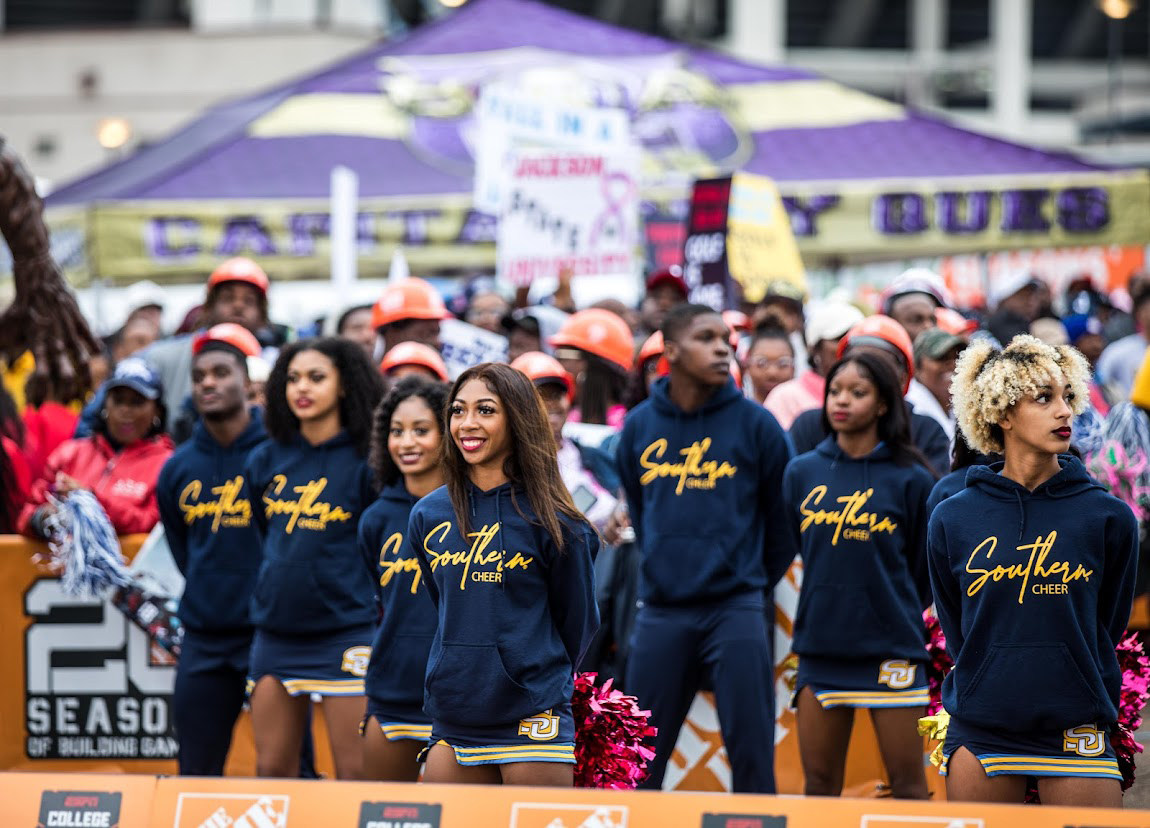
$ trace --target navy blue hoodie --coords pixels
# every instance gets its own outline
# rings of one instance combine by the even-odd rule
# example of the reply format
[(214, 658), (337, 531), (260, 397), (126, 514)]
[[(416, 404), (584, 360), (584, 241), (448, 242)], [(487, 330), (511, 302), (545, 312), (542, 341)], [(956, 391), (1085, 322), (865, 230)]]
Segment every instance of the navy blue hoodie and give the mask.
[(587, 524), (561, 517), (566, 547), (560, 553), (548, 533), (536, 521), (525, 493), (508, 483), (485, 492), (468, 483), (470, 539), (462, 538), (446, 487), (438, 488), (413, 508), (407, 540), (418, 557), (426, 589), (438, 608), (438, 625), (428, 661), (423, 710), (436, 721), (472, 725), (499, 725), (513, 723), (571, 700), (574, 670), (598, 627), (592, 562), (600, 547), (598, 537)]
[(243, 470), (251, 451), (267, 438), (260, 411), (253, 408), (251, 422), (228, 447), (216, 441), (202, 424), (196, 425), (192, 440), (177, 448), (161, 470), (156, 489), (159, 512), (174, 561), (187, 581), (177, 614), (190, 631), (227, 632), (250, 630), (252, 625), (249, 606), (262, 556), (262, 552)]
[(783, 472), (791, 456), (790, 443), (771, 413), (743, 396), (731, 380), (701, 406), (688, 414), (668, 397), (669, 378), (655, 382), (650, 397), (628, 414), (617, 446), (616, 461), (641, 551), (640, 599), (653, 605), (690, 605), (720, 600), (736, 594), (769, 590), (782, 576), (798, 551), (789, 533), (776, 531), (787, 518), (781, 496)]
[(363, 510), (377, 498), (367, 465), (345, 430), (332, 438), (313, 447), (297, 434), (288, 444), (270, 440), (251, 453), (245, 473), (255, 505), (254, 516), (262, 534), (264, 556), (251, 606), (254, 626), (280, 634), (306, 634), (328, 632), (376, 622), (375, 586), (377, 575), (357, 550), (357, 525)]
[(1114, 650), (1129, 618), (1137, 558), (1137, 523), (1130, 509), (1089, 478), (1081, 462), (1069, 454), (1058, 457), (1062, 470), (1032, 491), (1000, 474), (1003, 463), (969, 468), (966, 488), (942, 502), (930, 518), (928, 547), (930, 572), (938, 616), (956, 667), (944, 680), (942, 698), (946, 710), (956, 718), (981, 727), (1011, 731), (1060, 730), (1085, 724), (1110, 724), (1116, 721), (1121, 677)]
[(865, 457), (853, 458), (844, 453), (833, 437), (826, 437), (815, 450), (792, 460), (785, 473), (784, 492), (790, 525), (800, 539), (803, 562), (803, 579), (795, 622), (793, 650), (801, 656), (840, 658), (895, 658), (921, 661), (926, 659), (926, 635), (921, 613), (931, 602), (925, 555), (928, 516), (926, 501), (935, 479), (922, 465), (897, 466), (888, 445), (881, 443)]
[(385, 705), (420, 708), (423, 701), (423, 689), (429, 651), (438, 621), (436, 609), (423, 585), (423, 578), (417, 559), (406, 539), (411, 512), (418, 499), (407, 491), (401, 480), (382, 489), (378, 499), (365, 510), (359, 524), (358, 543), (360, 553), (377, 573), (376, 589), (381, 613), (381, 622), (376, 632), (366, 678), (366, 693), (373, 700)]

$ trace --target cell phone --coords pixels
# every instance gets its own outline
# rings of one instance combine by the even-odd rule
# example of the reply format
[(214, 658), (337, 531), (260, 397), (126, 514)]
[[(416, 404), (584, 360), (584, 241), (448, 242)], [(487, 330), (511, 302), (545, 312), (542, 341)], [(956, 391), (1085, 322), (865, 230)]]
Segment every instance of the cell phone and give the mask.
[(578, 485), (572, 493), (574, 503), (577, 509), (585, 514), (588, 510), (594, 506), (598, 499), (596, 495), (585, 485)]

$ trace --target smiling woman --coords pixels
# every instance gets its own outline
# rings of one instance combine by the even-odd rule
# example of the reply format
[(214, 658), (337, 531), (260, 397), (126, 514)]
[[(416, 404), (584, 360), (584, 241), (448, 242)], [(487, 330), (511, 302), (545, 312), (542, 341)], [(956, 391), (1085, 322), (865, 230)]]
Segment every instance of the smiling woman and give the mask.
[(966, 488), (942, 502), (930, 518), (928, 560), (936, 609), (955, 667), (944, 681), (941, 699), (950, 717), (940, 770), (947, 778), (948, 800), (1022, 802), (1029, 776), (1038, 777), (1039, 798), (1046, 804), (1121, 807), (1121, 777), (1109, 733), (1117, 722), (1121, 673), (1114, 653), (1130, 614), (1138, 540), (1137, 523), (1129, 508), (1089, 478), (1081, 462), (1069, 453), (1072, 418), (1086, 406), (1086, 358), (1068, 346), (1053, 347), (1021, 334), (1000, 352), (979, 341), (958, 358), (953, 389), (957, 420), (969, 445), (979, 452), (1003, 452), (1004, 462), (969, 468)]
[(448, 389), (448, 384), (410, 376), (398, 382), (375, 411), (369, 464), (382, 488), (379, 498), (365, 510), (358, 530), (358, 544), (361, 556), (379, 570), (377, 594), (381, 620), (374, 637), (365, 683), (368, 705), (362, 730), (365, 778), (387, 781), (417, 781), (420, 768), (417, 757), (431, 734), (431, 719), (423, 712), (423, 686), (429, 652), (437, 624), (436, 609), (426, 595), (419, 563), (407, 539), (411, 511), (418, 500), (444, 484), (439, 460), (444, 433), (443, 418)]
[(117, 532), (123, 534), (149, 532), (160, 518), (154, 490), (161, 468), (173, 450), (172, 441), (163, 433), (166, 413), (162, 400), (163, 388), (158, 374), (141, 359), (130, 358), (120, 361), (112, 377), (104, 383), (105, 400), (96, 434), (90, 437), (65, 441), (48, 457), (42, 477), (34, 483), (18, 521), (20, 531), (35, 535), (44, 535), (44, 521), (55, 511), (48, 495), (62, 498), (79, 489), (89, 489), (104, 508)]
[(408, 542), (419, 560), (424, 584), (436, 607), (438, 623), (428, 662), (424, 708), (431, 718), (430, 747), (424, 751), (425, 781), (572, 786), (574, 765), (573, 674), (598, 625), (591, 564), (600, 544), (597, 534), (575, 506), (560, 476), (554, 436), (531, 379), (510, 366), (488, 363), (466, 370), (452, 386), (445, 421), (451, 439), (443, 443), (442, 464), (447, 485), (422, 499), (412, 511)]

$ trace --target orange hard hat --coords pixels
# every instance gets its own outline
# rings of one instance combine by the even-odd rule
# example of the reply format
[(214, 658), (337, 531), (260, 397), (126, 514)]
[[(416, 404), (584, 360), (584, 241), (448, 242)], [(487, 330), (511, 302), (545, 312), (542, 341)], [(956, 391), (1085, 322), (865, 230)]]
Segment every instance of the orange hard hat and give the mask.
[(438, 352), (426, 345), (411, 341), (406, 341), (396, 345), (387, 351), (382, 360), (379, 367), (380, 372), (386, 375), (392, 370), (401, 366), (412, 365), (420, 366), (429, 370), (444, 382), (449, 381), (449, 376), (446, 364)]
[(637, 359), (639, 364), (642, 365), (652, 358), (657, 356), (661, 356), (664, 350), (664, 343), (662, 331), (655, 331), (646, 340), (642, 345), (639, 351)]
[(377, 329), (401, 320), (412, 319), (435, 320), (444, 319), (450, 316), (442, 298), (436, 289), (429, 283), (417, 277), (412, 277), (395, 284), (388, 285), (380, 298), (374, 305), (372, 311), (372, 326)]
[(598, 308), (592, 308), (575, 313), (567, 319), (559, 330), (548, 342), (553, 346), (567, 346), (577, 348), (602, 358), (626, 371), (631, 370), (633, 363), (632, 357), (634, 344), (631, 329), (623, 319), (613, 312)]
[(840, 341), (837, 351), (837, 357), (841, 359), (848, 348), (854, 345), (877, 345), (888, 349), (892, 348), (902, 356), (908, 377), (903, 389), (905, 393), (913, 376), (914, 364), (912, 343), (905, 329), (893, 319), (887, 316), (879, 314), (867, 317), (852, 326)]
[(732, 359), (730, 363), (730, 373), (735, 382), (736, 386), (741, 389), (742, 387), (742, 373), (737, 361), (738, 360)]
[(209, 292), (218, 285), (227, 282), (241, 282), (254, 286), (262, 293), (266, 295), (269, 288), (269, 280), (263, 269), (252, 260), (246, 257), (234, 257), (223, 262), (213, 271), (208, 280), (208, 288)]
[(199, 334), (194, 338), (192, 346), (193, 355), (197, 355), (207, 346), (211, 343), (218, 343), (230, 346), (238, 350), (246, 357), (260, 357), (262, 353), (262, 348), (256, 337), (246, 328), (238, 324), (232, 323), (220, 323)]
[(530, 351), (522, 354), (510, 363), (510, 366), (524, 374), (537, 385), (552, 381), (558, 381), (566, 387), (569, 401), (574, 401), (575, 387), (574, 378), (554, 357), (538, 351)]
[(946, 332), (956, 336), (967, 336), (978, 328), (978, 323), (974, 320), (966, 318), (956, 311), (949, 308), (941, 307), (935, 309), (935, 318), (938, 327)]

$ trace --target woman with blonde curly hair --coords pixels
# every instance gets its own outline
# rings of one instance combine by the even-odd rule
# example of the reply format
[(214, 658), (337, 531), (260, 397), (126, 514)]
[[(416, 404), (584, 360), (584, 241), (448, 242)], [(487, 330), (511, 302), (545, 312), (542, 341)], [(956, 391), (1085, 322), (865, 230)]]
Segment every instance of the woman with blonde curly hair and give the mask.
[(938, 614), (955, 667), (943, 683), (942, 700), (950, 716), (940, 772), (947, 776), (947, 799), (962, 801), (1022, 802), (1029, 778), (1035, 778), (1044, 804), (1121, 807), (1121, 779), (1109, 733), (1116, 723), (1121, 677), (1114, 650), (1129, 616), (1137, 554), (1137, 524), (1129, 508), (1091, 479), (1080, 461), (1069, 453), (1072, 419), (1087, 403), (1088, 362), (1069, 346), (1054, 347), (1022, 334), (1001, 351), (984, 342), (971, 345), (958, 359), (952, 390), (959, 428), (974, 451), (1003, 454), (1004, 462), (970, 467), (965, 489), (940, 504), (930, 519), (927, 561)]

